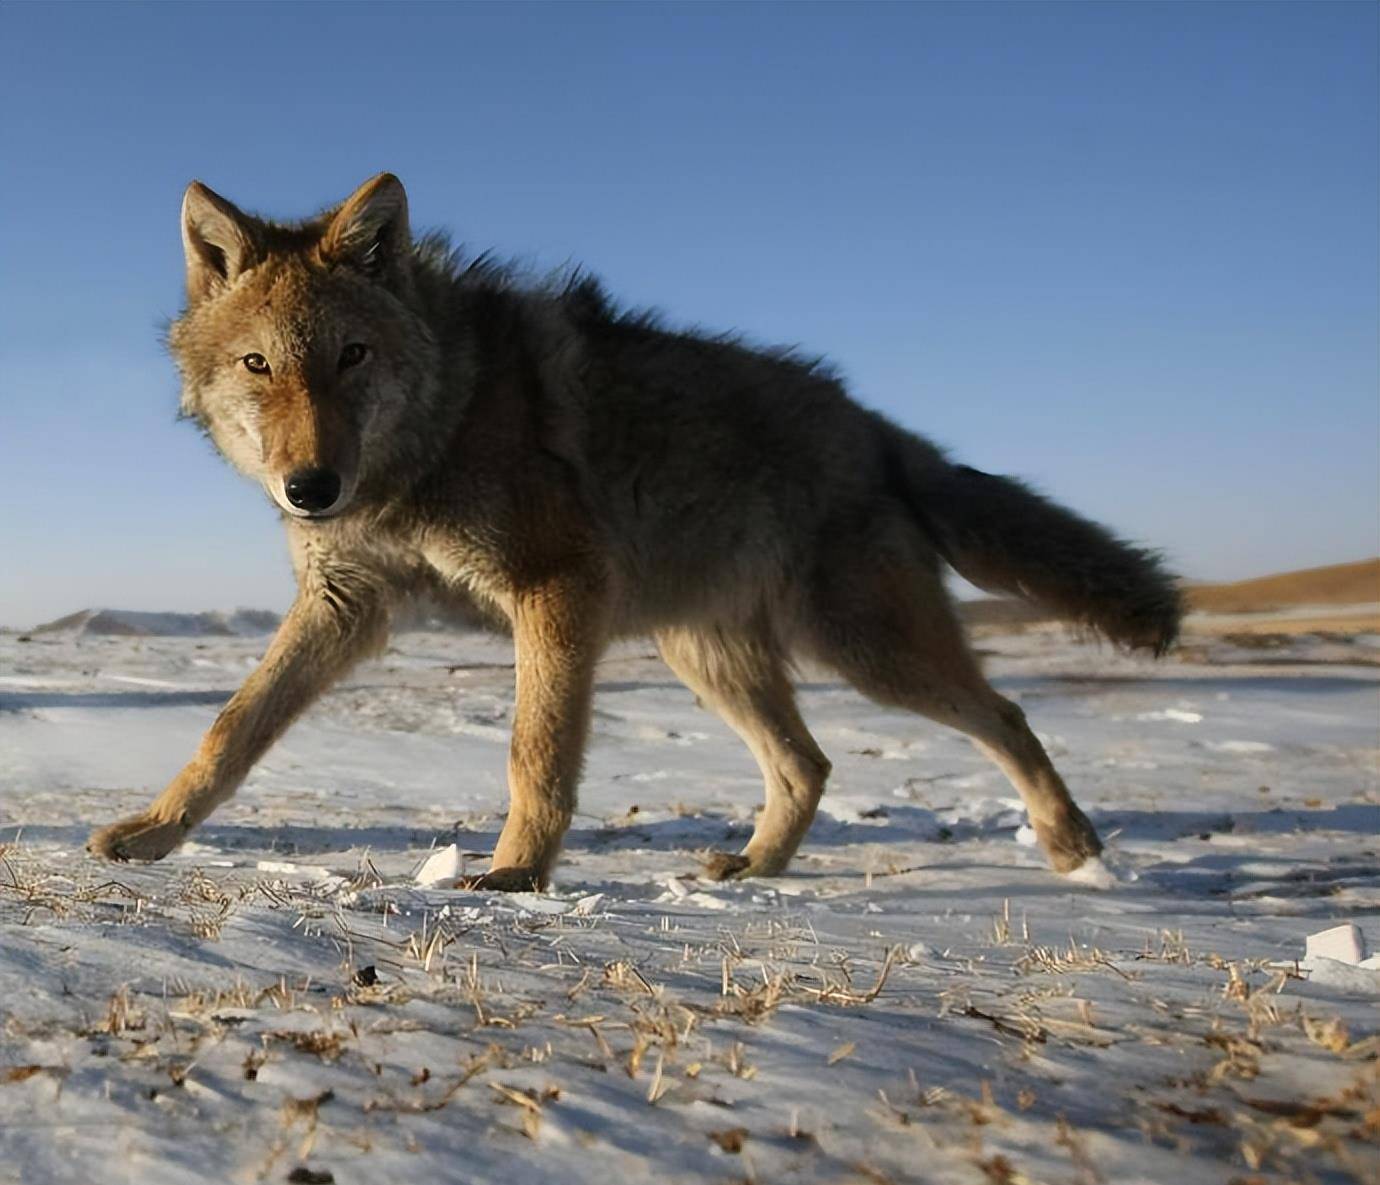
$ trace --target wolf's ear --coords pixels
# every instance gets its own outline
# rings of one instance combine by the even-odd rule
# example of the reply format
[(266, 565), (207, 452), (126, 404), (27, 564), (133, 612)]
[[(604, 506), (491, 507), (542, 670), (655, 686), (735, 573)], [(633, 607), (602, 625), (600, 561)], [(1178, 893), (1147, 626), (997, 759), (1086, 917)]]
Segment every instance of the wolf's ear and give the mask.
[(257, 260), (257, 247), (253, 220), (232, 204), (198, 181), (193, 181), (185, 192), (182, 208), (182, 234), (186, 259), (188, 300), (194, 303), (231, 283)]
[(389, 173), (380, 173), (364, 183), (343, 204), (330, 220), (321, 242), (321, 254), (327, 261), (350, 265), (367, 274), (375, 275), (402, 270), (411, 247), (406, 191), (397, 177)]

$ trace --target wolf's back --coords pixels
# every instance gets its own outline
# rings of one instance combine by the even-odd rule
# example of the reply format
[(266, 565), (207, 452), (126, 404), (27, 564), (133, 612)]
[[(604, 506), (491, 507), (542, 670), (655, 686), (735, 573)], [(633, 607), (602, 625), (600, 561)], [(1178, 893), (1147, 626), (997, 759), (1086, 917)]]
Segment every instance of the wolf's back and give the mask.
[(988, 591), (1009, 593), (1043, 607), (1061, 619), (1097, 631), (1119, 646), (1163, 654), (1177, 638), (1183, 603), (1174, 578), (1165, 570), (1156, 552), (1129, 544), (1106, 529), (1041, 496), (1017, 480), (949, 463), (935, 447), (878, 418), (888, 468), (910, 508), (945, 559), (970, 582)]

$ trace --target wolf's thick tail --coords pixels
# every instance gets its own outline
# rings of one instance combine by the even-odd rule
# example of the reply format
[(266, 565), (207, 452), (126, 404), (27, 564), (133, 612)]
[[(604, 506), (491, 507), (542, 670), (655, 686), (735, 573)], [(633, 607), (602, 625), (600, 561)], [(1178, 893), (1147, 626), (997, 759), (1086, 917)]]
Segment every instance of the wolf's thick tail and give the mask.
[(1176, 582), (1155, 551), (1131, 545), (1109, 531), (1038, 494), (1017, 480), (950, 463), (936, 447), (882, 420), (887, 468), (903, 497), (945, 560), (970, 582), (986, 590), (1016, 595), (1079, 627), (1096, 631), (1118, 646), (1164, 654), (1177, 638), (1184, 605)]

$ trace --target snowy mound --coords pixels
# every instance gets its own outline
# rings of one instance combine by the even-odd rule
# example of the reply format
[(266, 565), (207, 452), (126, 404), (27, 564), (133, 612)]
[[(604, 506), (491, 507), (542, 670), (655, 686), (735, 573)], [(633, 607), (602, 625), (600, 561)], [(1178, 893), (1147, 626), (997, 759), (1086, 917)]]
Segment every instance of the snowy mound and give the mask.
[(253, 636), (270, 632), (278, 626), (279, 616), (267, 610), (237, 609), (232, 612), (164, 613), (92, 608), (80, 611), (36, 627), (32, 633), (62, 633), (76, 635), (116, 636), (211, 637)]

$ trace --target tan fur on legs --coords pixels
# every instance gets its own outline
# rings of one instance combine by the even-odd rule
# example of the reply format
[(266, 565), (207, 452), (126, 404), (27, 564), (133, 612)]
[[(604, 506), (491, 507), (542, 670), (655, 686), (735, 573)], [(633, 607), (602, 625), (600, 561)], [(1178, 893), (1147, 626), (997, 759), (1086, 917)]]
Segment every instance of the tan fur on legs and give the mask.
[(835, 667), (863, 693), (882, 703), (907, 708), (965, 733), (1001, 768), (1022, 798), (1039, 841), (1056, 871), (1071, 871), (1102, 850), (1091, 823), (1074, 802), (1019, 707), (995, 693), (982, 675), (943, 587), (938, 571), (904, 554), (904, 548), (879, 554), (870, 570), (851, 565), (847, 584), (834, 576), (817, 590), (822, 604), (811, 643), (822, 658)]
[(90, 852), (113, 860), (157, 860), (178, 846), (189, 831), (234, 793), (255, 762), (306, 706), (362, 655), (382, 642), (387, 620), (381, 609), (362, 596), (331, 603), (310, 583), (286, 616), (262, 662), (227, 704), (205, 736), (196, 755), (145, 811), (94, 832), (87, 845)]
[(542, 583), (516, 596), (513, 617), (516, 664), (516, 701), (509, 762), (510, 810), (495, 851), (490, 872), (466, 881), (466, 887), (507, 890), (526, 890), (544, 887), (573, 813), (589, 721), (594, 667), (604, 644), (606, 611), (602, 581), (581, 575)]
[(1023, 799), (1034, 830), (1053, 867), (1062, 873), (1074, 870), (1103, 849), (1091, 823), (1076, 805), (1039, 741), (1031, 731), (1021, 708), (986, 686), (987, 695), (970, 705), (964, 700), (965, 712), (955, 726), (973, 738), (975, 744), (1001, 768)]
[(784, 871), (810, 826), (831, 767), (799, 717), (786, 667), (764, 628), (751, 637), (731, 638), (712, 630), (680, 629), (659, 632), (656, 637), (662, 656), (675, 673), (744, 740), (759, 763), (765, 781), (766, 803), (743, 854), (714, 853), (706, 869), (713, 879), (759, 875), (776, 875)]

